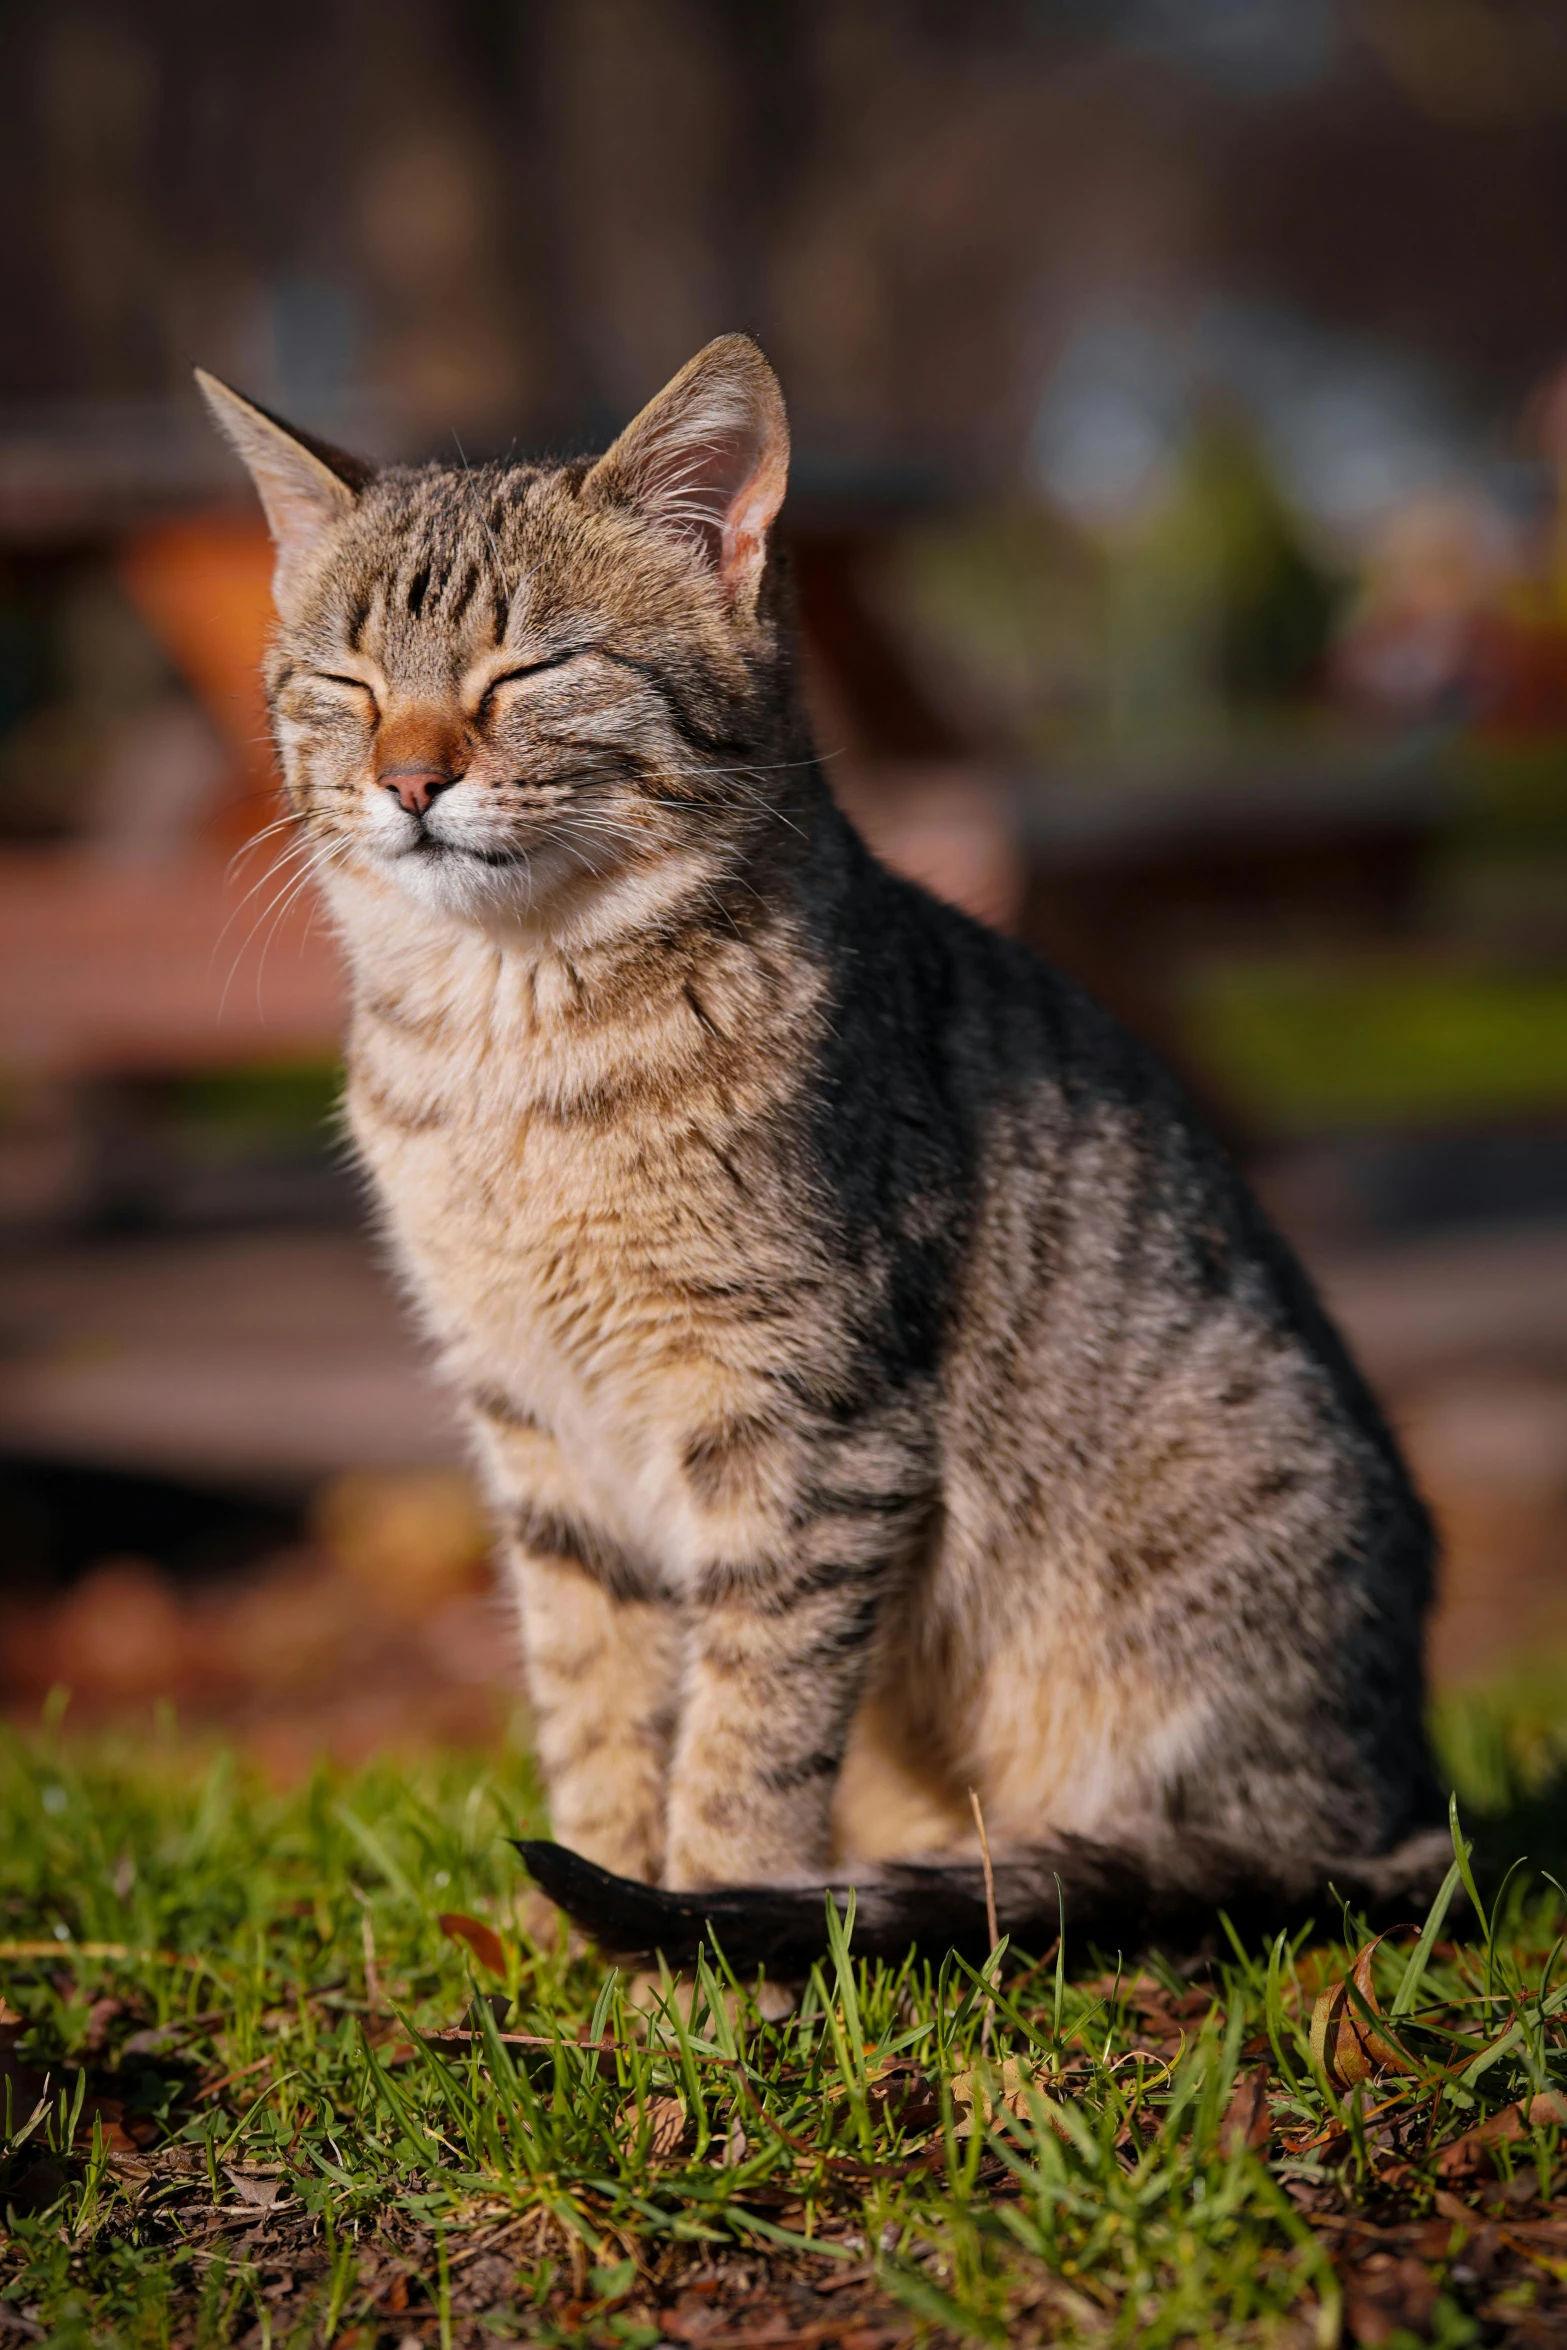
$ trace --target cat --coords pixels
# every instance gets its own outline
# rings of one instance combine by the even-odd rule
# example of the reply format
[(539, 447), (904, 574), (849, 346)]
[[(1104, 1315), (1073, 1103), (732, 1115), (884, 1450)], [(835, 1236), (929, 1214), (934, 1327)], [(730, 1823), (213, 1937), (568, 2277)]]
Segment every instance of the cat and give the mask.
[(688, 1960), (709, 1919), (733, 1962), (796, 1963), (823, 1945), (825, 1887), (857, 1887), (859, 1948), (987, 1944), (991, 1925), (1037, 1943), (1067, 1914), (1086, 1935), (1155, 1933), (1193, 1910), (1290, 1911), (1334, 1886), (1367, 1902), (1409, 1893), (1439, 1869), (1441, 1804), (1423, 1728), (1422, 1626), (1432, 1589), (1432, 1535), (1389, 1432), (1305, 1277), (1161, 1065), (1065, 976), (877, 863), (826, 790), (797, 692), (785, 568), (771, 538), (788, 476), (788, 426), (777, 378), (752, 341), (730, 334), (702, 350), (595, 462), (368, 467), (289, 427), (207, 375), (200, 388), (256, 484), (275, 540), (277, 625), (264, 675), (288, 799), (347, 954), (347, 1117), (397, 1263), (460, 1402), (509, 1567), (556, 1843), (526, 1847), (535, 1876), (613, 1952)]

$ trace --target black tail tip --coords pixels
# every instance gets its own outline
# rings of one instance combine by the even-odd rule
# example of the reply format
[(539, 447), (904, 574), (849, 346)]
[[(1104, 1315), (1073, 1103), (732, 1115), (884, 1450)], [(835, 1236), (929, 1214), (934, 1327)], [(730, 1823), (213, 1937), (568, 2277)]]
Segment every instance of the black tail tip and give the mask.
[(568, 1908), (573, 1894), (598, 1879), (606, 1886), (623, 1882), (563, 1845), (548, 1839), (511, 1839), (534, 1882), (563, 1908)]
[(613, 1874), (568, 1848), (548, 1840), (512, 1840), (536, 1884), (611, 1959), (630, 1966), (650, 1965), (661, 1958), (674, 1968), (691, 1967), (704, 1947), (711, 1957), (744, 1974), (760, 1966), (774, 1973), (802, 1973), (827, 1950), (827, 1887), (725, 1886), (698, 1892), (672, 1891)]
[(705, 1935), (711, 1897), (679, 1895), (611, 1872), (567, 1847), (549, 1840), (512, 1840), (536, 1885), (610, 1957), (634, 1963), (650, 1962), (660, 1951), (675, 1965), (692, 1963)]

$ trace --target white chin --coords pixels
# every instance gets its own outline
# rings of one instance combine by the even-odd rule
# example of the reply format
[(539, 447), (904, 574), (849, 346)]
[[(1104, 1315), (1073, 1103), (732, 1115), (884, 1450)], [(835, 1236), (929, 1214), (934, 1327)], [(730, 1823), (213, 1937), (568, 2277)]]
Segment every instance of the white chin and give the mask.
[(423, 909), (483, 920), (499, 911), (526, 909), (536, 894), (537, 878), (530, 865), (522, 862), (494, 865), (456, 851), (439, 855), (407, 854), (392, 862), (391, 876), (413, 903)]
[(526, 855), (501, 863), (488, 863), (484, 857), (449, 848), (440, 855), (405, 853), (390, 862), (390, 875), (415, 905), (486, 927), (514, 920), (538, 921), (559, 901), (561, 890), (581, 881), (588, 869), (565, 841), (536, 842)]

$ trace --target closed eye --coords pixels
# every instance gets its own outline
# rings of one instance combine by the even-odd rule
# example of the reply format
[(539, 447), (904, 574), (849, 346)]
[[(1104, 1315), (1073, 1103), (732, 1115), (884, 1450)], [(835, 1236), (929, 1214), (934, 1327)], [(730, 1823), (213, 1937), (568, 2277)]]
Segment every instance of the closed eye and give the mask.
[(323, 672), (309, 673), (309, 682), (317, 686), (348, 689), (369, 702), (372, 712), (379, 715), (380, 706), (374, 689), (362, 679), (339, 673)]
[(502, 687), (563, 666), (585, 657), (591, 648), (577, 647), (508, 669), (489, 680), (477, 705), (476, 716), (482, 721), (488, 714), (495, 696)]

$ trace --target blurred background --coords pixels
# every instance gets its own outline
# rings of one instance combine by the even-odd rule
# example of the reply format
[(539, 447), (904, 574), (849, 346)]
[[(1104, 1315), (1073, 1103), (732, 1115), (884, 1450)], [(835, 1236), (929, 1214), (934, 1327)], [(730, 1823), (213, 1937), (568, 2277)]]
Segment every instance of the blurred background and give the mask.
[(198, 360), (313, 430), (378, 457), (599, 446), (712, 333), (751, 329), (783, 376), (799, 453), (786, 517), (817, 727), (836, 790), (886, 856), (1077, 972), (1178, 1065), (1327, 1291), (1407, 1441), (1448, 1543), (1433, 1666), (1448, 1687), (1567, 1651), (1567, 12), (1542, 0), (318, 0), (214, 11), (171, 0), (63, 0), (9, 18), (0, 109), (0, 1705), (29, 1720), (60, 1686), (83, 1724), (169, 1705), (291, 1772), (317, 1751), (496, 1733), (515, 1668), (451, 1422), (393, 1298), (333, 1126), (340, 985), (330, 937), (261, 830), (277, 811), (254, 669), (267, 618), (268, 551), (243, 483), (200, 417), (188, 370)]

